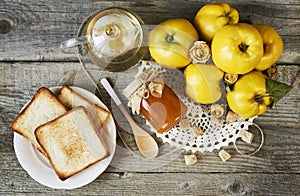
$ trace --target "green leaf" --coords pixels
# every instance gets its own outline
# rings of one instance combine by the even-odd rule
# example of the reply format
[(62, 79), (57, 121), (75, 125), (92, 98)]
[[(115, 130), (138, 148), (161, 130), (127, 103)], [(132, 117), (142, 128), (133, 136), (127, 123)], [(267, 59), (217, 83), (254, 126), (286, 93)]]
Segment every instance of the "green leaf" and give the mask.
[(268, 78), (266, 82), (266, 88), (268, 95), (269, 93), (273, 100), (273, 102), (270, 108), (274, 108), (279, 100), (287, 94), (292, 88), (293, 87), (284, 83), (279, 82)]

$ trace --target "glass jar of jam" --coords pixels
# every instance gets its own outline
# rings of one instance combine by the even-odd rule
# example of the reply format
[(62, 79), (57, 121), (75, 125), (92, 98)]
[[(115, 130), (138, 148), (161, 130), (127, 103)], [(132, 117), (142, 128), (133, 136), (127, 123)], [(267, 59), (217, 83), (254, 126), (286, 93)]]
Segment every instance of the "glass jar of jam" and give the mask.
[[(155, 70), (148, 69), (142, 73), (132, 82), (124, 89), (123, 94), (129, 99), (131, 103), (131, 107), (136, 107), (138, 104), (138, 109), (137, 113), (141, 113), (144, 117), (150, 124), (158, 133), (163, 133), (167, 131), (177, 124), (185, 115), (187, 110), (186, 106), (182, 102), (173, 90), (162, 82), (155, 82), (160, 88), (159, 96), (153, 94), (147, 89), (147, 85), (152, 82), (157, 74)], [(147, 96), (139, 95), (141, 99), (132, 98), (135, 97), (142, 88), (142, 92), (147, 92)], [(136, 108), (132, 108), (133, 111), (136, 112)], [(132, 103), (133, 102), (139, 102), (141, 103)]]
[(159, 98), (153, 96), (153, 95), (149, 94), (149, 97), (146, 99), (142, 99), (141, 104), (140, 112), (151, 125), (158, 133), (162, 133), (167, 131), (170, 129), (179, 122), (186, 113), (187, 109), (186, 107), (174, 92), (173, 90), (168, 87), (169, 86), (164, 85), (164, 90), (163, 88), (162, 96)]

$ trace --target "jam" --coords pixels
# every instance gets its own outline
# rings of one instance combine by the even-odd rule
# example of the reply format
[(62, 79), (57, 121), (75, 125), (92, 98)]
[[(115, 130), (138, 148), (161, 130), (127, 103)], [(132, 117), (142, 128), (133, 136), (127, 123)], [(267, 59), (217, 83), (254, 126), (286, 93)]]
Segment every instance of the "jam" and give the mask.
[(149, 97), (146, 99), (142, 99), (140, 112), (151, 125), (158, 133), (163, 133), (169, 130), (170, 129), (179, 122), (186, 113), (187, 109), (186, 107), (177, 96), (172, 89), (165, 85), (160, 98), (155, 97), (149, 93)]

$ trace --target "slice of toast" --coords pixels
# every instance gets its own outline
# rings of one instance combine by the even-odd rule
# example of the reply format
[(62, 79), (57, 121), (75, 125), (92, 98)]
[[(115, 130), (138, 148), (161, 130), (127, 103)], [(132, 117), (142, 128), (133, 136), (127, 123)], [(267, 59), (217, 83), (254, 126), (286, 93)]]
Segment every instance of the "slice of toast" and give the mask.
[(42, 87), (36, 93), (31, 100), (19, 114), (15, 118), (10, 125), (10, 128), (14, 131), (25, 137), (27, 139), (41, 152), (47, 157), (47, 155), (38, 143), (35, 137), (34, 132), (37, 127), (49, 121), (50, 121), (67, 112), (67, 109), (48, 88)]
[(35, 135), (39, 143), (47, 153), (52, 166), (60, 179), (64, 180), (68, 178), (90, 166), (103, 159), (109, 155), (108, 149), (99, 134), (93, 120), (91, 118), (87, 113), (84, 107), (79, 106), (69, 111), (65, 114), (52, 121), (38, 127), (35, 132)]
[(86, 110), (91, 116), (95, 121), (99, 122), (100, 126), (103, 126), (107, 121), (110, 114), (110, 112), (100, 107), (99, 105), (92, 103), (88, 100), (76, 92), (71, 88), (67, 86), (63, 86), (60, 90), (57, 96), (60, 101), (69, 109), (71, 109), (75, 107), (81, 106), (85, 107)]

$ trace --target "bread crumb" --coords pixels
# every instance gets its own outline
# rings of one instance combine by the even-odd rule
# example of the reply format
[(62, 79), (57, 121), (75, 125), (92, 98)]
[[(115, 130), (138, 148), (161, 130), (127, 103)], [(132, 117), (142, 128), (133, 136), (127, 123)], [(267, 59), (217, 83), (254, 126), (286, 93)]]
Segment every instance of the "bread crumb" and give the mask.
[(231, 158), (231, 155), (225, 150), (223, 149), (219, 151), (219, 157), (223, 160), (221, 161), (226, 161)]
[(231, 111), (228, 111), (226, 118), (226, 123), (230, 123), (235, 122), (237, 121), (238, 115), (235, 113)]
[(184, 155), (184, 157), (186, 165), (193, 165), (197, 163), (197, 158), (196, 154), (187, 154), (189, 155)]
[(182, 130), (186, 130), (190, 128), (190, 123), (188, 119), (182, 119), (179, 123), (180, 129)]
[(254, 134), (245, 130), (241, 130), (240, 132), (241, 136), (241, 139), (246, 142), (246, 143), (251, 144), (254, 138)]
[(197, 137), (204, 134), (204, 132), (200, 127), (194, 126), (192, 127), (194, 132), (194, 136)]

